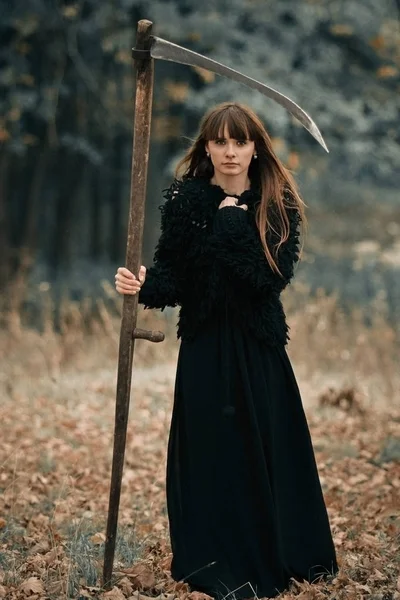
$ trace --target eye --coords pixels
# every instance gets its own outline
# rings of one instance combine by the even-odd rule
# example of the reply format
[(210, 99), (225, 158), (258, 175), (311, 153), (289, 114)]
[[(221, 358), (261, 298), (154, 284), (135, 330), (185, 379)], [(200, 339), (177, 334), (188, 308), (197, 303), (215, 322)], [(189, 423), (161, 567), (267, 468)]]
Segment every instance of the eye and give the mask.
[(237, 142), (239, 146), (243, 146), (247, 144), (247, 140), (238, 140)]
[(220, 138), (216, 140), (215, 139), (215, 143), (221, 145), (225, 143), (225, 139), (221, 138)]

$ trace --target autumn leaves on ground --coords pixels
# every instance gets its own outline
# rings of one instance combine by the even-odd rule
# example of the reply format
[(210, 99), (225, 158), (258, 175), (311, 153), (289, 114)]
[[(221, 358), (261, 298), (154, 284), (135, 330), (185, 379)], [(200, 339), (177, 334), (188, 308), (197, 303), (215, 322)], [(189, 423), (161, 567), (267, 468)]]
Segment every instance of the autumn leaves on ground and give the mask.
[[(17, 599), (107, 598), (114, 599), (154, 597), (201, 600), (202, 594), (190, 593), (185, 584), (172, 581), (169, 571), (171, 557), (165, 499), (165, 462), (177, 348), (173, 326), (161, 316), (147, 311), (140, 313), (140, 323), (167, 330), (167, 341), (157, 346), (141, 340), (136, 343), (131, 407), (122, 492), (113, 586), (109, 592), (101, 589), (101, 581), (112, 450), (118, 332), (119, 322), (105, 316), (90, 331), (69, 319), (59, 336), (49, 329), (42, 334), (26, 330), (14, 331), (13, 335), (0, 334), (1, 432), (0, 459), (0, 598)], [(293, 336), (288, 349), (299, 384), (311, 432), (340, 566), (340, 574), (328, 583), (292, 582), (290, 588), (280, 598), (355, 600), (363, 599), (388, 600), (400, 599), (400, 419), (397, 339), (388, 326), (378, 320), (366, 329), (355, 315), (345, 318), (333, 301), (322, 294), (300, 319), (294, 311), (288, 314)]]

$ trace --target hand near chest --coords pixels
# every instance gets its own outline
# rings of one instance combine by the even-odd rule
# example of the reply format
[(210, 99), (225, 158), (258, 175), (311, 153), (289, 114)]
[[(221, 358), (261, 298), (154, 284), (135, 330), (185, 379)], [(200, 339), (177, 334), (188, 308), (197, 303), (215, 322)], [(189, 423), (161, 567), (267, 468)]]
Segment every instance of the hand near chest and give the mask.
[(221, 209), (228, 206), (235, 206), (244, 210), (248, 210), (248, 206), (245, 204), (238, 205), (238, 200), (236, 197), (228, 196), (220, 203), (218, 208)]

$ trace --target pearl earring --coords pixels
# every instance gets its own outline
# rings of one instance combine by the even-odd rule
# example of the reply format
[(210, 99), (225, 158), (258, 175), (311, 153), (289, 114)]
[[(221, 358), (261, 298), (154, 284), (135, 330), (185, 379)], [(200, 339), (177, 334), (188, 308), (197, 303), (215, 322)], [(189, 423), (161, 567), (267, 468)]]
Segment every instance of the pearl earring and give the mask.
[(258, 155), (256, 154), (254, 154), (254, 159), (257, 159), (258, 157)]
[(209, 152), (206, 153), (208, 158), (209, 156), (210, 158), (210, 153)]

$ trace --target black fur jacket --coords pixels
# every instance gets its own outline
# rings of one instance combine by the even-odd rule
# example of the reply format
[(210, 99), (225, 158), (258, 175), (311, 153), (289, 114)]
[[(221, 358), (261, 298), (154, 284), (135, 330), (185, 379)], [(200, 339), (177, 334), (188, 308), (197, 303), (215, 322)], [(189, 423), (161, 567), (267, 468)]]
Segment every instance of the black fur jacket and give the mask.
[[(299, 225), (301, 218), (297, 208), (287, 209), (290, 225), (290, 237), (280, 248), (277, 262), (283, 278), (271, 270), (264, 253), (255, 220), (255, 210), (261, 198), (257, 188), (245, 191), (239, 198), (239, 204), (248, 204), (248, 212), (233, 205), (218, 210), (219, 203), (227, 196), (220, 186), (211, 184), (207, 179), (194, 177), (174, 181), (168, 190), (164, 191), (165, 202), (159, 207), (161, 211), (161, 233), (155, 252), (153, 266), (148, 269), (146, 279), (139, 293), (139, 301), (146, 308), (163, 308), (180, 305), (177, 338), (192, 340), (208, 321), (227, 311), (233, 322), (247, 329), (257, 338), (264, 340), (271, 345), (286, 344), (290, 338), (288, 325), (279, 295), (293, 277), (294, 265), (299, 260)], [(277, 235), (270, 232), (267, 237), (269, 247), (278, 241)]]

